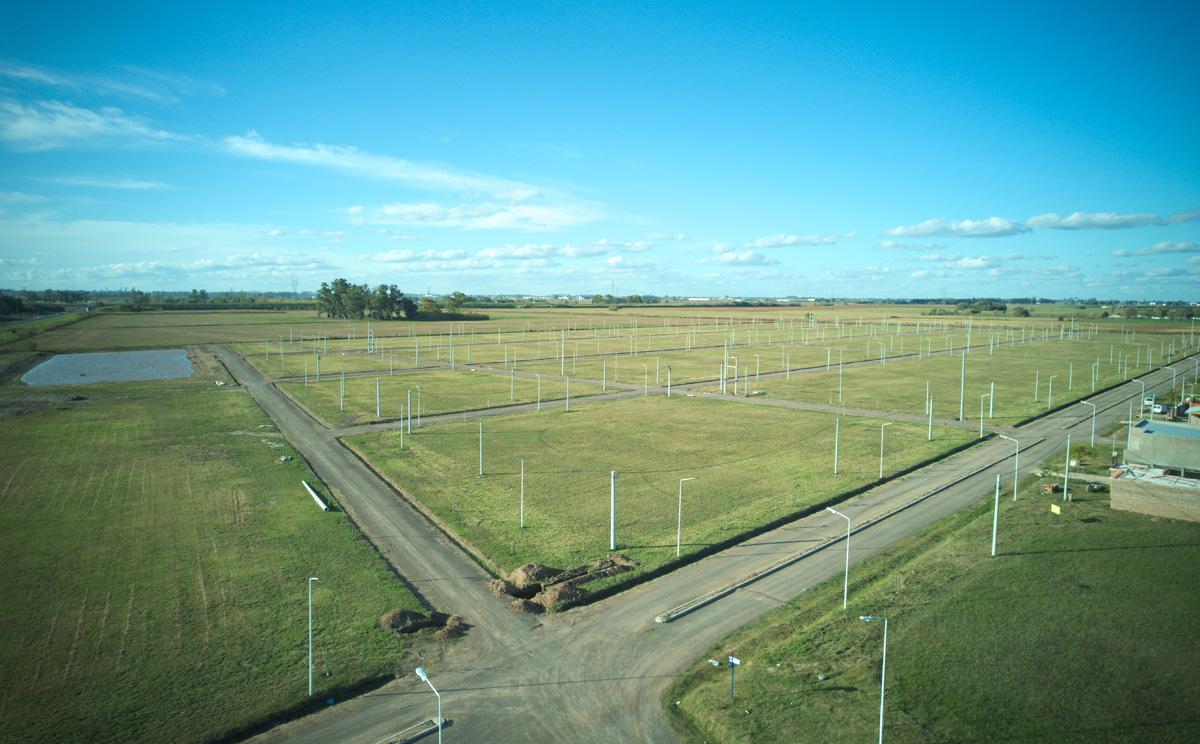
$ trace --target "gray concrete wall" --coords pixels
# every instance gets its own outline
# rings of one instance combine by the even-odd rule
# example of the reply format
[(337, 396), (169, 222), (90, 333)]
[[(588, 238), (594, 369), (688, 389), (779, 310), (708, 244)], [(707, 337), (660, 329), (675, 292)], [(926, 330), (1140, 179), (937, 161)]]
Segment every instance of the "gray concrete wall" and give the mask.
[(1170, 437), (1162, 434), (1168, 428), (1155, 422), (1145, 427), (1160, 433), (1147, 434), (1141, 423), (1130, 431), (1129, 446), (1125, 452), (1125, 462), (1175, 468), (1184, 468), (1195, 471), (1200, 471), (1200, 440)]

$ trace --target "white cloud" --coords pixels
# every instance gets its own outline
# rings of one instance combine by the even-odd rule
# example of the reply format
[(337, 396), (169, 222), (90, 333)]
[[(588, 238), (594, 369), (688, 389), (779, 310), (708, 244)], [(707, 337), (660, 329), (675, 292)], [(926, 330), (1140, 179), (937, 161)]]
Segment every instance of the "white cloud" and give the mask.
[(755, 249), (765, 249), (778, 247), (802, 245), (806, 246), (827, 245), (836, 243), (839, 237), (835, 235), (800, 235), (780, 233), (761, 237), (745, 244), (744, 248)]
[(0, 266), (34, 265), (40, 263), (40, 259), (36, 257), (21, 258), (9, 257), (0, 257)]
[(996, 237), (1009, 236), (1029, 232), (1031, 228), (1006, 218), (992, 216), (981, 220), (972, 220), (950, 221), (943, 218), (930, 219), (913, 225), (895, 227), (886, 231), (886, 235), (897, 237), (945, 236), (952, 237)]
[(884, 240), (880, 242), (880, 247), (885, 250), (937, 251), (948, 247), (947, 243), (934, 242), (912, 243), (905, 243), (889, 240)]
[(0, 76), (21, 85), (47, 86), (87, 93), (97, 92), (160, 102), (174, 102), (179, 100), (181, 95), (200, 93), (224, 94), (224, 90), (216, 84), (198, 81), (183, 75), (165, 73), (134, 66), (121, 66), (119, 74), (70, 73), (17, 61), (0, 61)]
[(557, 230), (590, 222), (602, 216), (603, 212), (598, 206), (588, 202), (568, 200), (560, 203), (523, 204), (492, 201), (454, 206), (431, 202), (390, 204), (376, 208), (366, 215), (350, 220), (354, 224), (380, 224), (417, 225), (429, 227), (454, 227), (468, 229), (500, 229), (542, 231)]
[(13, 204), (20, 203), (34, 203), (44, 201), (45, 197), (38, 195), (12, 191), (0, 192), (0, 204), (5, 203)]
[(170, 188), (168, 184), (155, 180), (124, 177), (106, 178), (83, 176), (64, 176), (38, 179), (44, 181), (72, 186), (126, 190), (153, 190)]
[(1152, 213), (1123, 214), (1108, 212), (1087, 213), (1083, 212), (1075, 212), (1065, 217), (1052, 213), (1031, 217), (1026, 223), (1030, 228), (1039, 229), (1080, 230), (1098, 229), (1103, 230), (1128, 229), (1150, 225), (1165, 225), (1200, 220), (1200, 210), (1193, 210), (1163, 217)]
[(725, 251), (710, 259), (702, 259), (701, 263), (709, 262), (735, 266), (758, 266), (779, 264), (779, 262), (768, 258), (762, 254), (752, 250), (740, 251)]
[(1147, 247), (1131, 251), (1122, 249), (1113, 252), (1112, 255), (1122, 257), (1186, 253), (1200, 253), (1200, 243), (1192, 242), (1183, 242), (1163, 241)]
[(335, 266), (322, 260), (299, 254), (247, 254), (229, 256), (219, 259), (203, 259), (184, 261), (144, 260), (65, 268), (44, 272), (43, 277), (50, 282), (73, 281), (77, 282), (134, 281), (147, 281), (157, 283), (216, 281), (234, 279), (278, 279), (311, 272), (334, 270)]
[(687, 236), (683, 232), (675, 233), (653, 232), (645, 236), (645, 240), (650, 241), (682, 241), (687, 239)]
[(0, 140), (11, 149), (26, 152), (45, 151), (73, 146), (120, 145), (142, 144), (189, 139), (183, 135), (157, 128), (143, 118), (127, 114), (118, 108), (106, 107), (94, 110), (54, 101), (38, 101), (28, 104), (8, 99), (0, 102)]
[(968, 257), (959, 259), (955, 261), (950, 262), (950, 265), (957, 268), (970, 269), (975, 269), (986, 268), (991, 265), (990, 260), (986, 257), (980, 256), (972, 258)]
[(226, 150), (240, 156), (263, 160), (278, 161), (335, 169), (403, 183), (426, 190), (466, 192), (482, 192), (507, 201), (526, 201), (541, 193), (537, 188), (516, 181), (455, 169), (447, 166), (422, 164), (394, 157), (364, 152), (354, 147), (320, 144), (279, 145), (266, 141), (257, 132), (251, 131), (244, 136), (231, 136), (223, 138), (222, 143)]

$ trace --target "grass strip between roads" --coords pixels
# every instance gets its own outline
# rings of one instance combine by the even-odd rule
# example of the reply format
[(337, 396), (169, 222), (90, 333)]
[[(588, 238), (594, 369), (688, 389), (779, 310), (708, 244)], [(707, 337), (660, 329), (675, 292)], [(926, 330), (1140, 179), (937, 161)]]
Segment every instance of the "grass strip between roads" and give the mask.
[[(840, 575), (727, 638), (705, 656), (722, 660), (720, 670), (699, 659), (668, 692), (664, 702), (681, 740), (714, 742), (873, 741), (878, 724), (882, 627), (857, 620), (860, 614), (890, 617), (885, 737), (890, 742), (970, 741), (1045, 742), (1195, 741), (1200, 735), (1200, 654), (1194, 642), (1200, 627), (1194, 583), (1200, 567), (1200, 525), (1109, 510), (1107, 495), (1083, 493), (1057, 516), (1048, 509), (1059, 497), (1038, 494), (1039, 478), (1028, 478), (1020, 501), (1001, 500), (998, 557), (990, 558), (991, 501), (945, 519), (878, 556), (852, 566), (848, 610), (841, 610), (842, 579)], [(729, 676), (724, 660), (730, 653), (740, 657), (734, 705), (729, 704)]]

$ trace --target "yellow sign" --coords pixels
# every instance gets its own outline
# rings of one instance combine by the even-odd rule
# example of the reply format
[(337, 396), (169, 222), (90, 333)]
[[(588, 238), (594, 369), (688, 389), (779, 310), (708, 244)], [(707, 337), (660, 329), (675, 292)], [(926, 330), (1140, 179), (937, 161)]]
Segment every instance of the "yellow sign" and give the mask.
[(1050, 509), (1052, 513), (1057, 514), (1061, 514), (1061, 508), (1056, 504), (1051, 504)]

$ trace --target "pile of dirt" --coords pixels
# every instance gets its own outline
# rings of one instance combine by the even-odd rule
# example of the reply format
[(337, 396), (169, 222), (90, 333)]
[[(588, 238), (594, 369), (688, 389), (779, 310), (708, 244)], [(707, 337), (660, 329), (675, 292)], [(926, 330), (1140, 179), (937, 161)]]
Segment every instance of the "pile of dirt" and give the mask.
[(546, 580), (562, 573), (562, 571), (539, 563), (529, 563), (514, 569), (507, 577), (507, 581), (520, 593), (514, 596), (531, 596), (541, 590)]
[(534, 614), (538, 614), (544, 611), (545, 607), (529, 599), (515, 598), (510, 604), (510, 609), (515, 612)]
[(403, 609), (395, 609), (384, 614), (379, 621), (380, 627), (386, 630), (390, 630), (398, 634), (409, 634), (425, 628), (443, 628), (448, 622), (451, 617), (444, 613), (434, 612), (427, 616), (415, 611)]
[(461, 637), (469, 626), (465, 622), (460, 616), (454, 615), (450, 615), (446, 620), (444, 625), (434, 634), (434, 638), (439, 641), (443, 641), (455, 638)]
[(588, 582), (630, 571), (638, 565), (636, 561), (618, 553), (563, 571), (537, 564), (528, 564), (515, 570), (506, 579), (492, 581), (488, 586), (496, 596), (516, 597), (509, 605), (515, 611), (535, 613), (575, 603), (585, 595), (581, 587)]
[(611, 576), (631, 570), (637, 566), (637, 562), (621, 554), (617, 553), (602, 559), (593, 560), (587, 564), (564, 571), (555, 576), (552, 582), (547, 582), (548, 585), (555, 585), (561, 583), (569, 583), (581, 585), (600, 578)]
[(515, 596), (516, 589), (511, 583), (503, 579), (494, 579), (488, 582), (487, 587), (490, 593), (497, 597)]
[(540, 592), (532, 601), (547, 609), (551, 609), (561, 605), (577, 601), (583, 596), (583, 592), (575, 583), (563, 582), (549, 587)]

